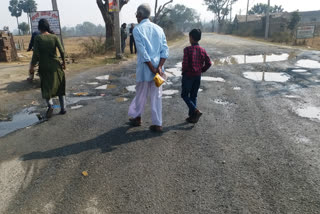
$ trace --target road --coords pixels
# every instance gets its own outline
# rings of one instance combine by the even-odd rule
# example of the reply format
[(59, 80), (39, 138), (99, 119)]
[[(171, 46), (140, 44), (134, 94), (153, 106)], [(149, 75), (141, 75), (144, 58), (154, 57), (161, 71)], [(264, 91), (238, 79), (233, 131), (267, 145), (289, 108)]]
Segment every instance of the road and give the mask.
[[(188, 45), (187, 40), (178, 42), (170, 48), (170, 57), (166, 63), (170, 83), (164, 86), (163, 112), (164, 134), (149, 133), (148, 128), (151, 124), (150, 105), (146, 107), (142, 126), (133, 128), (128, 125), (127, 109), (135, 94), (124, 88), (134, 84), (135, 61), (131, 60), (121, 64), (91, 69), (75, 75), (68, 80), (69, 108), (65, 116), (55, 115), (48, 121), (22, 129), (0, 138), (0, 213), (28, 214), (33, 213), (178, 213), (305, 213), (320, 213), (320, 65), (320, 52), (273, 45), (224, 35), (204, 34), (201, 42), (215, 63), (203, 78), (199, 95), (199, 107), (204, 113), (198, 124), (194, 125), (185, 123), (187, 109), (177, 90), (180, 90), (179, 65), (182, 59), (183, 47)], [(89, 93), (76, 102), (78, 92)], [(110, 84), (107, 90), (94, 89), (104, 84)], [(109, 80), (94, 79), (103, 75), (111, 75)], [(42, 101), (36, 111), (44, 111)], [(252, 80), (264, 76), (262, 81)], [(82, 175), (83, 170), (87, 172), (88, 176)]]

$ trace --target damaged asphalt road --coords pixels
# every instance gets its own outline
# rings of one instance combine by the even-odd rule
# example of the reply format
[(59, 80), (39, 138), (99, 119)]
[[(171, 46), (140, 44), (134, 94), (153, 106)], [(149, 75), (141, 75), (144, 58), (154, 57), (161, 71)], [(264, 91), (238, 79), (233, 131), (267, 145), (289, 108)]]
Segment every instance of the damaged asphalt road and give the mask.
[[(164, 88), (163, 110), (164, 134), (149, 133), (148, 128), (151, 124), (150, 105), (146, 107), (142, 127), (128, 127), (127, 109), (134, 96), (135, 72), (135, 62), (131, 60), (121, 64), (90, 69), (68, 80), (68, 112), (65, 116), (55, 115), (48, 121), (7, 134), (0, 139), (0, 213), (188, 213), (319, 213), (320, 207), (320, 92), (320, 52), (295, 49), (223, 35), (204, 34), (200, 43), (207, 51), (214, 63), (203, 78), (199, 95), (199, 107), (204, 113), (197, 125), (186, 124), (187, 108), (180, 96), (181, 79), (179, 69), (184, 47), (188, 45), (187, 40), (179, 42), (170, 48), (170, 57), (166, 64), (169, 79)], [(39, 106), (29, 111), (36, 114), (43, 111), (42, 101), (38, 100)]]

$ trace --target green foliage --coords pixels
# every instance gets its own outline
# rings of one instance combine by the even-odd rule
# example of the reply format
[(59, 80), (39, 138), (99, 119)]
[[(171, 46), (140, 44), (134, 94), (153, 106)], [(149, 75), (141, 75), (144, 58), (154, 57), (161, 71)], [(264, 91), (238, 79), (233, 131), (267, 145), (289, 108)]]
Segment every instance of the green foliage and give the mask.
[(288, 24), (288, 29), (292, 30), (291, 31), (295, 30), (297, 26), (301, 19), (301, 16), (300, 16), (298, 11), (296, 11), (291, 14), (291, 18)]
[(27, 13), (28, 15), (31, 12), (33, 12), (37, 10), (37, 3), (33, 0), (22, 0), (19, 2), (22, 2), (22, 8), (23, 12)]
[(217, 17), (218, 21), (220, 25), (224, 23), (225, 19), (230, 12), (230, 6), (234, 4), (238, 0), (204, 0), (204, 3), (208, 6), (208, 10), (212, 11)]
[(21, 16), (22, 14), (22, 1), (14, 0), (10, 0), (8, 10), (9, 8), (9, 10), (11, 14), (11, 16), (13, 16), (17, 18)]
[(19, 24), (18, 29), (22, 31), (23, 35), (25, 35), (29, 33), (30, 26), (25, 22), (21, 22), (23, 23)]
[(62, 30), (62, 35), (66, 37), (88, 36), (96, 36), (105, 35), (106, 31), (104, 26), (100, 25), (96, 25), (90, 22), (84, 22), (83, 24), (79, 24), (75, 26), (77, 27), (63, 27)]
[(82, 43), (83, 48), (86, 55), (91, 57), (95, 55), (100, 55), (105, 53), (106, 51), (106, 44), (101, 35), (100, 37), (96, 38), (91, 37), (89, 42), (87, 41)]
[(292, 41), (292, 35), (288, 32), (276, 32), (272, 34), (271, 39), (272, 42), (285, 43), (287, 44)]
[[(248, 12), (248, 14), (266, 14), (268, 6), (267, 4), (259, 3), (257, 4), (255, 4)], [(280, 4), (280, 6), (276, 5), (274, 6), (270, 6), (269, 12), (272, 13), (276, 13), (283, 12), (284, 10)]]
[(183, 32), (188, 32), (190, 29), (195, 28), (200, 28), (201, 24), (200, 17), (194, 9), (186, 7), (186, 6), (179, 4), (176, 5), (172, 7), (169, 7), (163, 10), (163, 14), (159, 22), (159, 25), (166, 29), (172, 28), (170, 29), (173, 30), (174, 28), (178, 31)]

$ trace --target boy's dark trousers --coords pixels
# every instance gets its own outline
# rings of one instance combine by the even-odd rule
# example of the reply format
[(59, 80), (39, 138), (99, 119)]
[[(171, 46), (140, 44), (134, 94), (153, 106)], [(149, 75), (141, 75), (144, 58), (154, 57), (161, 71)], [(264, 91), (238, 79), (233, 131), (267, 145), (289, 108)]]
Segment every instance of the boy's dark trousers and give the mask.
[(188, 77), (190, 76), (183, 75), (182, 80), (182, 91), (181, 96), (187, 105), (189, 109), (189, 116), (192, 116), (194, 113), (197, 107), (197, 96), (199, 88), (200, 88), (201, 76), (194, 76)]

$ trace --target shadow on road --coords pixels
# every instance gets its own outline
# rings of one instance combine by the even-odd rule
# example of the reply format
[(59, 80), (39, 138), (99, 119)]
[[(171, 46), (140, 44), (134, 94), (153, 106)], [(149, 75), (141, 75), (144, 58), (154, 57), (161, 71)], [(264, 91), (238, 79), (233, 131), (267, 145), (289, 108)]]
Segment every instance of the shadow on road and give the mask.
[(87, 151), (96, 149), (100, 149), (102, 153), (110, 152), (114, 150), (119, 145), (131, 143), (136, 141), (145, 140), (152, 138), (161, 136), (163, 134), (172, 130), (191, 130), (194, 126), (189, 124), (185, 122), (173, 126), (165, 127), (162, 133), (153, 133), (148, 130), (139, 131), (131, 132), (127, 132), (133, 127), (128, 125), (110, 130), (110, 131), (93, 139), (87, 141), (81, 142), (50, 150), (42, 152), (34, 152), (21, 156), (20, 159), (24, 161), (38, 159), (44, 159), (58, 157), (63, 157), (76, 154)]
[(17, 81), (8, 83), (8, 85), (0, 90), (9, 93), (14, 93), (24, 91), (28, 91), (33, 89), (40, 88), (40, 79), (36, 79), (31, 83), (26, 80), (25, 80), (18, 82)]

